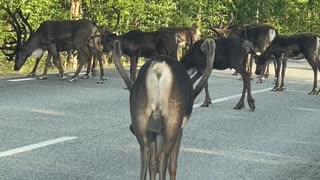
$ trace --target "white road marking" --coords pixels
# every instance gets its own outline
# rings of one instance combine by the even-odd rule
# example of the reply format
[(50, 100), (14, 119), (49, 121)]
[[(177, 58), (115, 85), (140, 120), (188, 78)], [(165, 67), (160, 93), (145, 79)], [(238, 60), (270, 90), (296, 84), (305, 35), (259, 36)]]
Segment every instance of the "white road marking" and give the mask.
[(293, 109), (303, 111), (317, 112), (320, 112), (320, 109), (307, 108), (299, 107), (293, 107)]
[(59, 143), (70, 140), (77, 138), (78, 137), (62, 137), (60, 138), (54, 139), (42, 142), (35, 144), (33, 144), (17, 148), (2, 152), (0, 152), (0, 158), (3, 157), (12, 155), (28, 151), (39, 148)]
[[(13, 82), (26, 81), (35, 80), (38, 78), (21, 78), (17, 79), (11, 79), (7, 81)], [(80, 72), (79, 75), (83, 75), (87, 73), (84, 72)], [(68, 73), (69, 76), (72, 76), (76, 73)]]
[(24, 78), (20, 79), (12, 79), (7, 81), (9, 81), (13, 82), (24, 81), (34, 80), (37, 78)]
[(237, 150), (239, 149), (231, 150), (216, 150), (212, 149), (212, 150), (207, 149), (191, 148), (182, 147), (179, 151), (189, 153), (194, 153), (208, 155), (221, 156), (229, 159), (241, 161), (247, 161), (264, 164), (270, 165), (289, 164), (308, 164), (316, 166), (319, 166), (319, 162), (310, 161), (302, 158), (303, 157), (291, 156), (280, 154), (264, 152), (248, 150)]
[[(241, 97), (242, 94), (236, 94), (238, 95), (234, 95), (222, 98), (216, 99), (211, 101), (212, 103), (212, 104), (225, 101), (232, 99)], [(252, 90), (251, 94), (256, 94), (269, 91), (273, 88), (266, 88), (264, 89), (253, 91)], [(193, 108), (197, 108), (201, 106), (204, 103), (202, 102), (200, 103), (195, 104), (194, 103)]]
[[(79, 75), (83, 75), (87, 73), (85, 72), (80, 72)], [(72, 76), (76, 73), (70, 73), (68, 75)]]

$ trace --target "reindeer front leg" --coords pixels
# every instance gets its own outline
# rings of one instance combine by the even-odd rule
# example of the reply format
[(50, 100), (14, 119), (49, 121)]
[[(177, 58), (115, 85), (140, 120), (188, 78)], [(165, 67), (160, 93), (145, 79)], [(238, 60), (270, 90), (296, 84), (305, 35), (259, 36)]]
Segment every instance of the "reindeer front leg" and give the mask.
[(98, 52), (96, 56), (99, 62), (101, 76), (100, 74), (100, 80), (96, 83), (102, 84), (104, 80), (108, 80), (107, 79), (104, 74), (103, 64), (102, 59), (102, 53), (100, 52)]
[(79, 60), (78, 67), (74, 75), (70, 80), (69, 78), (69, 82), (72, 82), (77, 81), (77, 78), (85, 62), (85, 50), (88, 50), (84, 48), (80, 48), (78, 51), (79, 55)]
[(44, 71), (42, 75), (38, 77), (38, 79), (43, 80), (47, 79), (48, 76), (47, 75), (48, 68), (50, 61), (51, 57), (52, 57), (51, 53), (48, 53), (45, 63)]
[[(57, 57), (58, 61), (57, 61), (60, 68), (63, 70), (63, 65), (62, 64), (60, 51), (57, 51), (57, 55), (59, 55)], [(62, 72), (61, 74), (61, 72), (56, 76), (61, 77), (63, 78), (61, 79), (66, 79), (67, 77), (67, 75), (66, 74)]]
[(61, 65), (62, 64), (58, 62), (60, 57), (55, 45), (51, 45), (49, 49), (48, 48), (48, 52), (52, 54), (53, 58), (53, 62), (56, 67), (58, 68), (59, 72), (62, 76), (62, 79), (66, 79), (66, 76), (64, 76), (64, 71)]
[(318, 69), (319, 69), (315, 63), (313, 62), (315, 61), (310, 61), (307, 59), (313, 70), (314, 74), (314, 82), (312, 91), (307, 94), (312, 95), (320, 93), (316, 91), (318, 91), (317, 88), (317, 81)]
[(28, 77), (35, 76), (36, 75), (36, 71), (38, 67), (40, 61), (43, 56), (44, 52), (41, 56), (36, 58), (36, 60), (35, 65), (33, 69), (27, 76)]
[(281, 66), (281, 60), (278, 58), (276, 58), (276, 62), (277, 66), (276, 71), (275, 77), (276, 75), (276, 82), (274, 88), (270, 91), (276, 91), (276, 90), (279, 86), (279, 78)]
[(277, 89), (277, 91), (282, 91), (286, 89), (284, 84), (284, 80), (287, 64), (287, 59), (283, 59), (282, 62), (282, 66), (281, 81), (282, 79), (281, 83), (280, 88)]

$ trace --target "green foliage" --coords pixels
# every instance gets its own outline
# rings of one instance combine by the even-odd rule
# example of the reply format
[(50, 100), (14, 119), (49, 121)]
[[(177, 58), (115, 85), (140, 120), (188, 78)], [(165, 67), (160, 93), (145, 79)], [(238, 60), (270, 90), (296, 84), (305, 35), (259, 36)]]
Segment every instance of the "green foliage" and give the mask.
[[(229, 14), (233, 12), (234, 16), (233, 24), (246, 24), (258, 22), (266, 22), (274, 25), (281, 34), (290, 34), (306, 32), (311, 32), (320, 34), (320, 15), (318, 12), (320, 8), (320, 0), (253, 0), (249, 1), (237, 0), (143, 0), (82, 0), (83, 12), (83, 17), (93, 20), (101, 29), (112, 31), (116, 24), (117, 16), (116, 14), (118, 9), (121, 13), (120, 24), (116, 32), (121, 34), (133, 29), (139, 29), (147, 31), (152, 31), (162, 27), (172, 27), (191, 26), (198, 27), (202, 33), (203, 37), (210, 36), (211, 32), (210, 27), (216, 26), (219, 22), (219, 18), (218, 14), (220, 14), (224, 23), (227, 23)], [(31, 13), (29, 21), (34, 30), (39, 26), (41, 22), (48, 20), (62, 20), (69, 19), (70, 13), (70, 0), (0, 0), (0, 6), (7, 6), (13, 9), (20, 6), (25, 14)], [(11, 28), (6, 21), (8, 17), (3, 9), (0, 9), (0, 44), (4, 39), (15, 35), (8, 32)], [(12, 66), (12, 62), (7, 62), (4, 56), (0, 52), (0, 73), (6, 73), (11, 72)], [(33, 61), (28, 60), (27, 64), (32, 65)], [(24, 69), (29, 70), (30, 66)]]

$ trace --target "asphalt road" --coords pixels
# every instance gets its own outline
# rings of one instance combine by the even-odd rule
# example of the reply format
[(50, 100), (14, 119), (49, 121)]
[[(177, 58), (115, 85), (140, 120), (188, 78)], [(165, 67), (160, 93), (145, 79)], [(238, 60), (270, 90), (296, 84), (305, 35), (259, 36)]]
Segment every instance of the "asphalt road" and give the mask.
[[(139, 180), (140, 160), (138, 143), (129, 130), (130, 119), (129, 114), (129, 92), (124, 90), (125, 84), (114, 69), (105, 69), (108, 80), (102, 85), (96, 84), (98, 78), (82, 79), (72, 83), (66, 81), (62, 81), (54, 75), (50, 75), (48, 80), (27, 79), (0, 79), (0, 180), (7, 180), (103, 180)], [(320, 96), (313, 96), (306, 94), (312, 89), (313, 75), (308, 64), (304, 61), (288, 63), (286, 83), (287, 90), (283, 92), (272, 92), (272, 78), (267, 79), (263, 84), (257, 84), (253, 79), (252, 84), (253, 97), (256, 102), (256, 111), (251, 113), (246, 102), (246, 109), (238, 110), (233, 109), (239, 99), (239, 95), (242, 90), (242, 81), (238, 81), (239, 77), (231, 76), (233, 70), (219, 71), (213, 71), (209, 81), (209, 88), (214, 104), (207, 108), (197, 107), (204, 99), (204, 94), (200, 95), (196, 101), (194, 110), (189, 122), (185, 128), (179, 156), (177, 178), (183, 180), (237, 180), (241, 179), (260, 180), (296, 179), (303, 180), (320, 180)]]

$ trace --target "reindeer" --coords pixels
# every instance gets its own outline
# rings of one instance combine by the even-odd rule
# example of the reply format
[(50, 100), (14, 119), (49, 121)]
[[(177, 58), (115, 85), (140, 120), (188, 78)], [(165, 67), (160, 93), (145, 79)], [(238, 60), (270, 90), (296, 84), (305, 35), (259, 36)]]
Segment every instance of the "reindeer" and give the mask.
[[(59, 44), (67, 44), (74, 50), (78, 51), (80, 60), (79, 66), (74, 76), (69, 81), (71, 82), (77, 80), (77, 77), (85, 62), (91, 54), (95, 55), (99, 61), (101, 70), (101, 77), (98, 83), (103, 83), (104, 75), (101, 58), (102, 52), (100, 36), (100, 32), (96, 25), (89, 20), (76, 20), (54, 21), (46, 21), (40, 24), (39, 28), (34, 32), (19, 8), (13, 13), (7, 8), (5, 8), (11, 18), (8, 22), (12, 25), (17, 37), (14, 42), (8, 42), (12, 44), (16, 43), (14, 51), (10, 54), (6, 53), (8, 61), (15, 59), (14, 71), (19, 71), (26, 61), (31, 56), (35, 56), (39, 59), (43, 54), (43, 52), (47, 50), (53, 57), (53, 62), (59, 70), (59, 74), (62, 75), (62, 79), (66, 79), (66, 75), (64, 72), (60, 62), (59, 61)], [(26, 40), (27, 35), (25, 26), (27, 26), (30, 32), (29, 38)], [(17, 14), (22, 19), (23, 23), (18, 23)], [(1, 48), (5, 50), (5, 47)]]
[(193, 43), (200, 39), (201, 34), (199, 30), (193, 27), (161, 27), (163, 28), (159, 28), (159, 30), (166, 30), (171, 31), (176, 33), (178, 38), (178, 42), (179, 46), (186, 46), (189, 48), (191, 47)]
[(191, 27), (162, 27), (158, 29), (160, 30), (164, 30), (171, 31), (175, 33), (176, 33), (177, 37), (179, 53), (178, 59), (182, 58), (181, 57), (180, 55), (184, 54), (193, 44), (195, 42), (198, 40), (200, 40), (201, 33), (200, 32), (197, 28)]
[(138, 30), (132, 30), (122, 35), (110, 34), (103, 36), (102, 37), (103, 51), (107, 53), (114, 48), (113, 44), (115, 40), (119, 40), (121, 44), (121, 48), (122, 52), (130, 58), (130, 77), (133, 82), (136, 78), (136, 73), (138, 58), (141, 57), (150, 58), (156, 55), (168, 55), (175, 58), (177, 57), (177, 37), (175, 33), (170, 31), (160, 31), (146, 32)]
[[(241, 98), (237, 104), (233, 109), (240, 109), (244, 107), (244, 99), (247, 91), (247, 100), (250, 107), (251, 111), (255, 110), (254, 100), (251, 95), (250, 74), (246, 72), (245, 67), (246, 62), (249, 53), (254, 54), (254, 48), (251, 42), (249, 41), (237, 38), (223, 38), (215, 40), (216, 46), (215, 60), (213, 65), (213, 69), (224, 70), (229, 68), (233, 68), (241, 74), (243, 82), (243, 89)], [(204, 40), (199, 40), (194, 44), (184, 56), (181, 60), (181, 62), (189, 72), (190, 71), (196, 68), (197, 72), (192, 79), (193, 84), (203, 73), (206, 65), (205, 57), (200, 47)], [(211, 104), (211, 100), (208, 89), (208, 84), (206, 81), (205, 87), (205, 91), (206, 95), (204, 103), (200, 106), (207, 107)]]
[(119, 72), (130, 92), (130, 111), (132, 123), (132, 129), (140, 145), (141, 159), (141, 164), (140, 179), (145, 180), (148, 167), (150, 174), (150, 179), (155, 180), (157, 172), (159, 172), (160, 180), (165, 180), (167, 167), (169, 163), (169, 168), (170, 180), (176, 180), (177, 161), (182, 135), (184, 125), (187, 123), (191, 114), (194, 100), (201, 91), (205, 82), (211, 74), (211, 68), (214, 62), (215, 44), (213, 40), (207, 39), (201, 45), (201, 52), (203, 52), (206, 59), (206, 67), (202, 77), (194, 90), (189, 76), (182, 64), (173, 57), (161, 55), (153, 57), (142, 66), (137, 78), (134, 82), (129, 78), (120, 61), (122, 54), (122, 46), (120, 41), (115, 40), (114, 45), (113, 60)]
[[(256, 64), (256, 69), (255, 73), (258, 74), (262, 71), (269, 62), (272, 55), (274, 56), (277, 64), (276, 75), (276, 83), (272, 91), (282, 91), (286, 89), (284, 85), (284, 80), (287, 63), (287, 58), (294, 59), (294, 57), (303, 55), (303, 56), (308, 62), (312, 68), (314, 73), (314, 80), (313, 89), (308, 94), (312, 95), (315, 94), (319, 94), (320, 90), (317, 92), (317, 79), (318, 71), (320, 71), (320, 36), (315, 34), (307, 33), (301, 33), (303, 34), (290, 35), (292, 36), (284, 35), (278, 35), (266, 51), (262, 55), (257, 57)], [(279, 78), (281, 66), (283, 67), (281, 72), (282, 80), (279, 88)]]
[[(241, 38), (247, 40), (249, 40), (254, 46), (254, 51), (261, 54), (265, 52), (266, 50), (270, 45), (274, 39), (276, 37), (277, 33), (276, 29), (272, 26), (268, 24), (262, 23), (243, 25), (241, 26), (229, 27), (230, 25), (233, 21), (233, 15), (231, 14), (230, 18), (226, 26), (221, 26), (222, 22), (222, 20), (221, 15), (218, 14), (220, 18), (220, 22), (218, 28), (216, 28), (212, 27), (211, 30), (217, 34), (219, 38), (234, 37)], [(248, 60), (248, 71), (251, 76), (252, 72), (253, 59), (251, 56)], [(267, 77), (268, 77), (269, 71), (269, 67), (267, 67), (267, 72), (265, 75), (265, 69), (259, 77), (257, 83), (262, 83), (263, 79), (263, 74)], [(237, 75), (236, 71), (233, 75)]]

